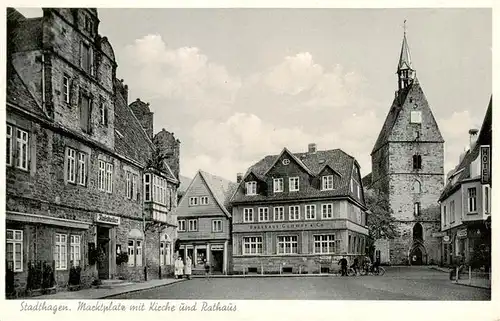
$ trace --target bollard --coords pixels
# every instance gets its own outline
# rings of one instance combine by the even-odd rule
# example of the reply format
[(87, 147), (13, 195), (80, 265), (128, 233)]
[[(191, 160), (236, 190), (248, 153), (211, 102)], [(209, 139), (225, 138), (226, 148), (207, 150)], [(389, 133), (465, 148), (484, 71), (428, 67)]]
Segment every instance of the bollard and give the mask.
[(458, 283), (459, 272), (459, 268), (457, 265), (456, 269), (455, 282), (456, 283)]
[(471, 285), (472, 274), (471, 267), (470, 265), (469, 267), (469, 285)]

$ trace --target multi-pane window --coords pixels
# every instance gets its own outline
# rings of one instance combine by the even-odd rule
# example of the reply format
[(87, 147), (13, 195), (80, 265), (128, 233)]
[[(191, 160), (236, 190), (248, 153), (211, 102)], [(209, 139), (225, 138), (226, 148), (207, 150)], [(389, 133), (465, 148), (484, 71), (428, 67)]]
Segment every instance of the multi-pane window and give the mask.
[(254, 217), (253, 216), (254, 212), (253, 208), (244, 208), (243, 218), (243, 222), (252, 222), (254, 221)]
[(255, 181), (249, 181), (251, 182), (246, 182), (246, 195), (256, 195), (257, 193), (257, 182)]
[(208, 196), (204, 196), (200, 197), (200, 204), (203, 205), (207, 205), (209, 204), (209, 200)]
[(128, 266), (142, 266), (142, 240), (133, 239), (129, 239), (128, 244), (128, 254), (129, 258), (128, 262)]
[(160, 264), (161, 266), (165, 265), (169, 265), (171, 264), (170, 259), (170, 243), (165, 241), (161, 241), (160, 244)]
[(113, 164), (109, 163), (107, 163), (106, 166), (106, 190), (109, 194), (110, 193), (112, 192), (113, 178)]
[(57, 234), (56, 233), (55, 238), (54, 257), (56, 270), (63, 270), (67, 269), (67, 235), (63, 234)]
[(189, 204), (190, 206), (194, 206), (198, 205), (198, 197), (190, 197), (189, 200)]
[(326, 254), (331, 253), (335, 253), (339, 252), (340, 248), (340, 240), (336, 240), (335, 235), (314, 235), (314, 253)]
[(12, 134), (13, 128), (11, 125), (7, 125), (6, 136), (6, 165), (11, 166), (12, 164)]
[(178, 220), (178, 230), (181, 231), (186, 231), (186, 221), (184, 220)]
[(100, 120), (100, 124), (107, 126), (108, 124), (108, 110), (107, 106), (103, 103), (100, 103), (99, 108)]
[(322, 176), (322, 190), (333, 190), (333, 175)]
[(421, 155), (413, 155), (413, 169), (421, 169), (422, 167), (422, 159)]
[(222, 220), (213, 220), (212, 223), (212, 231), (215, 232), (222, 232)]
[(93, 75), (93, 52), (92, 48), (88, 45), (82, 42), (81, 45), (81, 54), (80, 65), (84, 70), (92, 75)]
[(142, 266), (142, 251), (143, 253), (142, 244), (142, 240), (135, 240), (135, 265), (138, 266)]
[(273, 191), (276, 192), (283, 192), (283, 178), (274, 178), (273, 181)]
[(197, 227), (198, 220), (196, 219), (191, 219), (189, 220), (188, 221), (188, 230), (191, 231), (196, 231), (198, 230)]
[(87, 155), (84, 153), (79, 152), (78, 155), (78, 184), (84, 186), (86, 185), (87, 179)]
[(333, 218), (333, 204), (329, 203), (327, 204), (322, 204), (322, 218), (324, 219), (328, 219)]
[(80, 111), (80, 126), (83, 131), (87, 133), (91, 132), (90, 131), (90, 109), (91, 101), (89, 97), (85, 95), (81, 94), (79, 99)]
[(71, 262), (73, 266), (80, 266), (81, 256), (81, 237), (78, 235), (71, 235), (70, 238), (70, 262)]
[(151, 175), (152, 179), (153, 186), (152, 193), (152, 198), (151, 200), (161, 204), (165, 205), (167, 200), (167, 183), (166, 179), (163, 178), (155, 175)]
[(308, 220), (312, 220), (316, 219), (316, 205), (306, 205), (305, 208), (305, 219)]
[(18, 128), (16, 130), (16, 154), (17, 158), (16, 167), (26, 170), (28, 169), (28, 133)]
[(258, 220), (259, 218), (259, 222), (264, 222), (269, 221), (269, 208), (265, 207), (262, 207), (258, 208), (259, 215)]
[(289, 180), (289, 191), (299, 191), (299, 177), (290, 177)]
[(147, 201), (151, 201), (151, 174), (145, 174), (144, 177), (144, 200)]
[(66, 172), (67, 176), (66, 178), (68, 182), (75, 183), (76, 181), (76, 153), (75, 149), (67, 148), (67, 170)]
[(70, 103), (70, 84), (69, 77), (65, 75), (63, 77), (63, 84), (62, 89), (63, 95), (63, 99), (65, 103)]
[(99, 159), (99, 163), (98, 182), (98, 189), (104, 191), (105, 191), (105, 174), (106, 164), (104, 161), (100, 160)]
[(129, 240), (128, 243), (128, 257), (129, 257), (128, 261), (128, 265), (131, 266), (135, 266), (135, 241), (133, 240)]
[(476, 212), (477, 210), (477, 192), (475, 187), (473, 188), (468, 188), (468, 212)]
[(415, 216), (419, 216), (420, 214), (420, 206), (421, 206), (420, 202), (415, 202), (414, 205), (414, 214)]
[(300, 220), (300, 207), (297, 205), (293, 206), (289, 206), (289, 220)]
[(243, 247), (243, 254), (247, 255), (256, 254), (262, 254), (262, 237), (243, 237), (243, 243), (242, 241)]
[(274, 207), (273, 210), (274, 217), (274, 221), (283, 221), (284, 219), (284, 207), (280, 206), (281, 207)]
[(126, 171), (126, 197), (129, 199), (137, 199), (137, 175), (129, 171)]
[(298, 237), (296, 236), (278, 236), (277, 241), (277, 254), (294, 254), (298, 253)]
[(23, 272), (23, 231), (19, 230), (7, 229), (6, 234), (6, 258), (8, 266), (15, 272)]

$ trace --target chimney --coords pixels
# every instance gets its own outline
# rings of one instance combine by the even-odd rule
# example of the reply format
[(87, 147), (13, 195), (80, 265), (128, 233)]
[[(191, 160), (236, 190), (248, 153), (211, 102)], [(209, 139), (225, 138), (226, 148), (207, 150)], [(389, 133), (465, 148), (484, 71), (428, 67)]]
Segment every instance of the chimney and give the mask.
[(316, 153), (317, 147), (315, 143), (311, 143), (309, 144), (308, 145), (308, 152), (312, 154)]
[(237, 178), (236, 182), (239, 183), (242, 181), (243, 177), (243, 173), (237, 173)]
[(474, 147), (477, 140), (478, 129), (471, 129), (469, 130), (470, 146), (470, 151), (472, 151)]

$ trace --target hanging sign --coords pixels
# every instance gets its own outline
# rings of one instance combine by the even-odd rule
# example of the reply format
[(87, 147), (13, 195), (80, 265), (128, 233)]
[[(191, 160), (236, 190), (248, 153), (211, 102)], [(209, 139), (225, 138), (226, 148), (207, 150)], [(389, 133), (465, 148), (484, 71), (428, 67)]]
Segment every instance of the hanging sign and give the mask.
[(447, 243), (450, 241), (450, 237), (448, 235), (444, 235), (446, 236), (443, 236), (443, 240), (446, 244)]
[(480, 148), (481, 179), (481, 184), (489, 184), (491, 181), (491, 159), (490, 146), (488, 145), (481, 145)]

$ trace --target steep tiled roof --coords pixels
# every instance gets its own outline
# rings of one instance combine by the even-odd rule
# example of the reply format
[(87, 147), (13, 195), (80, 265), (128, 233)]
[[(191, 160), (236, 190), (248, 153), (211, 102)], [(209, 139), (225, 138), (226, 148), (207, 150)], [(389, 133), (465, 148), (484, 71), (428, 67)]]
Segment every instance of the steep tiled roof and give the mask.
[(470, 165), (479, 155), (481, 145), (491, 145), (492, 125), (492, 101), (490, 98), (490, 102), (480, 131), (478, 137), (477, 141), (473, 149), (466, 152), (462, 159), (456, 167), (450, 172), (452, 176), (449, 177), (457, 176), (457, 179), (448, 179), (447, 183), (440, 196), (439, 200), (441, 201), (447, 197), (460, 186), (463, 180), (470, 178)]
[(7, 65), (7, 82), (6, 101), (23, 109), (35, 115), (43, 118), (47, 118), (47, 116), (42, 109), (38, 104), (33, 96), (29, 91), (19, 75), (13, 66), (9, 62)]
[(413, 85), (413, 84), (399, 91), (397, 96), (394, 99), (390, 110), (387, 116), (383, 126), (380, 132), (377, 140), (373, 148), (372, 153), (374, 153), (386, 143), (388, 142), (389, 136), (398, 118), (399, 114), (403, 107), (401, 107), (406, 99), (408, 93)]
[(230, 198), (234, 192), (237, 186), (237, 184), (227, 180), (221, 177), (213, 175), (209, 173), (202, 171), (198, 171), (206, 183), (220, 207), (225, 212), (228, 217), (232, 217), (229, 210), (229, 204)]
[[(356, 159), (339, 149), (333, 149), (335, 150), (317, 151), (314, 153), (294, 153), (293, 155), (300, 160), (305, 167), (314, 175), (318, 175), (323, 170), (326, 165), (330, 166), (333, 170), (340, 174), (340, 182), (336, 189), (330, 191), (314, 190), (316, 189), (300, 190), (291, 195), (288, 193), (280, 193), (273, 195), (273, 200), (290, 200), (319, 197), (317, 198), (332, 197), (351, 196), (350, 187), (350, 181), (352, 173), (352, 169)], [(244, 176), (245, 177), (252, 173), (263, 176), (276, 161), (279, 155), (268, 155), (249, 168)], [(234, 202), (259, 201), (265, 201), (269, 198), (264, 195), (257, 195), (247, 196), (244, 192), (244, 181), (242, 181), (235, 193), (231, 201)]]

